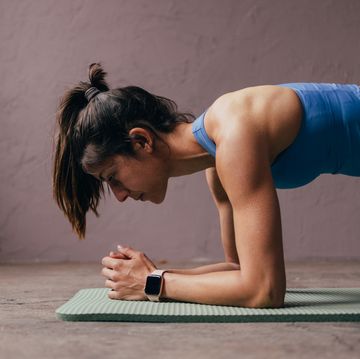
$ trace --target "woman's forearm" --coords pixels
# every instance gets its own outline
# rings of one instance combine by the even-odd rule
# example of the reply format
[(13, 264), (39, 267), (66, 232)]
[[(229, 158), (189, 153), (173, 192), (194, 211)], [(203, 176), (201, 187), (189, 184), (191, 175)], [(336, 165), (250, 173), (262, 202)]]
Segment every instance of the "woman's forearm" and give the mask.
[(258, 283), (251, 283), (245, 282), (241, 275), (239, 270), (230, 270), (194, 275), (189, 275), (166, 272), (163, 274), (164, 282), (161, 298), (165, 301), (181, 301), (205, 304), (226, 305), (250, 307), (267, 307), (272, 305), (268, 298), (263, 296), (265, 286)]
[(182, 274), (189, 274), (193, 275), (221, 271), (235, 270), (239, 270), (240, 269), (240, 265), (235, 263), (225, 262), (220, 262), (222, 263), (211, 264), (193, 268), (183, 269), (168, 269), (166, 270), (173, 273)]

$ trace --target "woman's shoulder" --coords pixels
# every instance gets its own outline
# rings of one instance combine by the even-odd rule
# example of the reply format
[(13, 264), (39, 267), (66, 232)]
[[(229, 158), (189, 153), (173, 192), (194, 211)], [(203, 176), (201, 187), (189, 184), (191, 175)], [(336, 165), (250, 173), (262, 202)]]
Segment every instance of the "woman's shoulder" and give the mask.
[(206, 131), (210, 137), (212, 136), (216, 144), (216, 134), (219, 134), (222, 128), (227, 129), (234, 124), (234, 122), (247, 118), (256, 111), (259, 111), (263, 106), (264, 100), (264, 96), (267, 96), (277, 90), (264, 84), (263, 86), (246, 87), (239, 90), (226, 93), (218, 97), (208, 108), (205, 114), (204, 122), (206, 123)]
[(264, 131), (272, 144), (274, 154), (279, 151), (291, 141), (299, 128), (302, 114), (302, 109), (300, 100), (293, 89), (288, 88), (275, 85), (258, 85), (245, 88), (231, 92), (226, 93), (218, 97), (209, 107), (205, 114), (204, 121), (205, 129), (209, 137), (216, 145), (220, 144), (221, 139), (243, 127), (246, 132), (246, 126), (256, 126), (259, 130)]

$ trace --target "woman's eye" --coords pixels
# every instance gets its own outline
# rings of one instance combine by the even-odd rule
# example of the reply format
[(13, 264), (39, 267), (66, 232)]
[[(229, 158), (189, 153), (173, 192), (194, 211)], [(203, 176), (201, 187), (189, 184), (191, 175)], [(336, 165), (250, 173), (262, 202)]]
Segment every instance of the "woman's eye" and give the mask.
[(119, 180), (118, 182), (114, 176), (110, 176), (108, 179), (108, 182), (113, 185), (115, 186), (119, 186)]

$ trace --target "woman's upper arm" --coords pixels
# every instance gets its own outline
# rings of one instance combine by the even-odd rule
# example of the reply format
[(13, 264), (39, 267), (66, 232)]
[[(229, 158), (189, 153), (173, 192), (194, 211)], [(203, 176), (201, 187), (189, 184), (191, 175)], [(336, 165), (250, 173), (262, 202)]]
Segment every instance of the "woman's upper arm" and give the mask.
[(268, 147), (265, 131), (254, 121), (248, 118), (242, 121), (230, 122), (232, 127), (223, 132), (216, 151), (216, 167), (218, 175), (229, 198), (233, 209), (234, 227), (237, 252), (241, 266), (241, 279), (247, 281), (257, 295), (279, 303), (283, 300), (286, 288), (286, 283), (282, 241), (282, 233), (280, 211), (276, 190), (273, 183), (269, 158)]
[(210, 167), (206, 169), (206, 179), (211, 193), (216, 205), (218, 208), (222, 206), (223, 205), (229, 204), (229, 199), (220, 181), (215, 167)]

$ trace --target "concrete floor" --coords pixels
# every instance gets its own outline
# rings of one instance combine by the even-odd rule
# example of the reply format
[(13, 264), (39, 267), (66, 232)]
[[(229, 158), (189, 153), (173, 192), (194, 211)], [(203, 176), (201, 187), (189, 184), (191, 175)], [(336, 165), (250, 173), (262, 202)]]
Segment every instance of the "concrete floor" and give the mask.
[[(56, 318), (55, 309), (69, 299), (81, 288), (104, 287), (104, 278), (100, 274), (102, 266), (98, 263), (62, 263), (58, 264), (0, 264), (0, 358), (52, 358), (128, 358), (173, 358), (208, 358), (286, 358), (359, 358), (360, 348), (360, 323), (342, 323), (338, 322), (318, 323), (141, 323), (115, 322), (65, 322)], [(308, 261), (286, 263), (288, 288), (319, 287), (358, 287), (360, 283), (360, 261), (336, 262), (323, 261), (319, 262)], [(171, 263), (161, 264), (154, 262), (160, 268), (186, 268), (198, 266), (198, 263)]]

